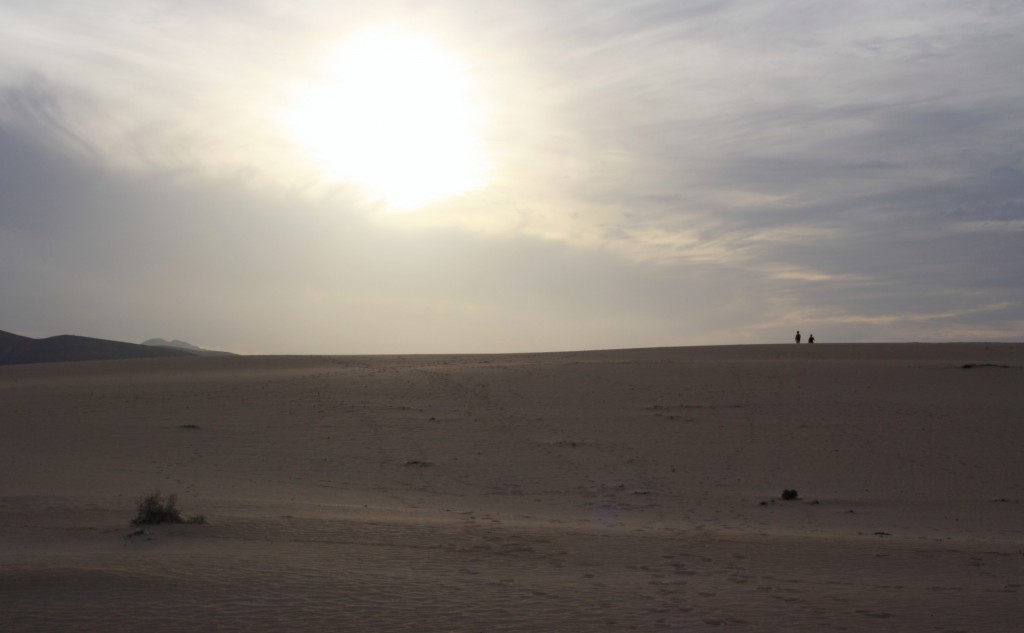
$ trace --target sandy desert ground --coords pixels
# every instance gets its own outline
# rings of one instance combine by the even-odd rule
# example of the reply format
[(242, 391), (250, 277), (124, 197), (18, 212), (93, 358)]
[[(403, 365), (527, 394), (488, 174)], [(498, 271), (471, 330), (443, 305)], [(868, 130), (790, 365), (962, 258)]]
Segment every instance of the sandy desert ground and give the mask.
[[(804, 344), (479, 356), (180, 358), (0, 366), (0, 631), (706, 631), (969, 631), (981, 633), (1024, 632), (1024, 344)], [(138, 497), (155, 490), (177, 494), (183, 513), (205, 515), (207, 525), (159, 525), (135, 535), (130, 522)], [(799, 500), (780, 500), (783, 489), (799, 490)]]

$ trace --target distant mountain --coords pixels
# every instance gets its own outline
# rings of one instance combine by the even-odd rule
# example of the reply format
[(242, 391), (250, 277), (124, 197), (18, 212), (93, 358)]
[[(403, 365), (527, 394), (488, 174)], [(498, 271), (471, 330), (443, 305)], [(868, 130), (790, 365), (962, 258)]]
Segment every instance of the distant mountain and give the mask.
[(160, 338), (152, 338), (143, 342), (142, 345), (156, 347), (175, 349), (188, 351), (197, 355), (212, 356), (235, 355), (227, 352), (208, 350), (184, 341), (176, 339), (170, 341)]
[(202, 348), (200, 348), (187, 342), (176, 339), (171, 342), (161, 338), (152, 338), (140, 343), (143, 345), (180, 348), (197, 351), (201, 351)]
[(204, 355), (203, 351), (195, 351), (173, 347), (152, 346), (71, 335), (61, 335), (40, 339), (35, 339), (6, 332), (0, 330), (0, 365), (56, 362), (166, 357), (183, 357)]

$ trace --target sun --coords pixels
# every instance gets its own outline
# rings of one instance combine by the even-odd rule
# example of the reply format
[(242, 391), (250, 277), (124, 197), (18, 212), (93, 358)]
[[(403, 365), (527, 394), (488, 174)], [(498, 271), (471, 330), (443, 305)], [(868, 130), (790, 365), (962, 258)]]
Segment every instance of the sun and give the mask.
[(317, 80), (300, 87), (282, 122), (288, 135), (315, 161), (326, 177), (355, 184), (373, 199), (398, 212), (414, 210), (442, 199), (484, 187), (488, 170), (482, 140), (484, 110), (466, 65), (430, 38), (395, 25), (364, 30), (339, 43), (327, 56)]

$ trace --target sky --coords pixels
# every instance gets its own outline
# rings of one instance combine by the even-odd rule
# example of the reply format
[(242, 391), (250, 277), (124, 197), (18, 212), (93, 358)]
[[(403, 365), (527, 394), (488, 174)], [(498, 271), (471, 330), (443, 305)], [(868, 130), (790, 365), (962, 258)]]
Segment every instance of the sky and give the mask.
[(1024, 341), (1024, 1), (852, 0), (536, 0), (302, 1), (0, 0), (0, 329), (35, 338), (67, 333), (133, 342), (158, 337), (247, 354), (479, 353), (791, 342), (797, 329), (821, 342)]

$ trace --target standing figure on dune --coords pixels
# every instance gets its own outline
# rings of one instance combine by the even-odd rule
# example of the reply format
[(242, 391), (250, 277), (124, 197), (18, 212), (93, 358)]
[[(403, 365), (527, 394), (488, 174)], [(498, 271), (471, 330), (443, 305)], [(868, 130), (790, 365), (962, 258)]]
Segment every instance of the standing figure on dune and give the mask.
[(796, 333), (795, 338), (795, 342), (798, 344), (800, 344), (801, 340), (801, 335), (799, 331), (799, 329)]
[(811, 334), (808, 339), (808, 343), (811, 344), (813, 344), (815, 340), (813, 334)]

